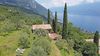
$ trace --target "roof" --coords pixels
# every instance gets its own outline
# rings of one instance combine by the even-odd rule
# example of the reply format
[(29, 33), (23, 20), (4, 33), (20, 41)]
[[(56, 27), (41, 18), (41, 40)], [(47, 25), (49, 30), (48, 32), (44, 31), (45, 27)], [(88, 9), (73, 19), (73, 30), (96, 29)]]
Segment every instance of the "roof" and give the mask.
[(54, 40), (55, 40), (60, 36), (58, 34), (54, 33), (49, 33), (49, 37)]
[[(93, 39), (85, 39), (87, 42), (93, 42)], [(99, 46), (100, 46), (100, 41), (99, 41)], [(100, 40), (100, 39), (99, 39)]]
[(51, 25), (49, 24), (42, 24), (38, 25), (32, 25), (32, 29), (34, 30), (37, 29), (42, 29), (47, 30), (52, 29)]
[(93, 39), (84, 39), (88, 42), (93, 42)]

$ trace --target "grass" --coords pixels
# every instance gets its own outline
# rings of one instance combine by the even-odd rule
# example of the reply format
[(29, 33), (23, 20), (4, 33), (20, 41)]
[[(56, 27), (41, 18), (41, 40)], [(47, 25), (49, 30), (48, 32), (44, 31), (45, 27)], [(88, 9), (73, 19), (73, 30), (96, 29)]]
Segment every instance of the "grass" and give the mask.
[[(16, 50), (18, 47), (18, 41), (20, 37), (23, 32), (24, 31), (15, 31), (16, 26), (15, 28), (16, 23), (14, 22), (18, 22), (23, 20), (23, 22), (18, 23), (23, 25), (21, 25), (22, 27), (24, 25), (25, 27), (26, 25), (29, 26), (34, 23), (39, 23), (37, 22), (39, 18), (39, 22), (42, 21), (43, 17), (34, 13), (32, 13), (24, 11), (21, 9), (17, 7), (8, 6), (0, 5), (0, 56), (16, 56)], [(9, 34), (9, 30), (13, 32), (11, 32)], [(7, 32), (8, 32), (6, 36), (5, 34)], [(1, 35), (5, 35), (5, 36), (1, 36)], [(15, 20), (18, 19), (18, 21)], [(13, 24), (13, 28), (12, 25), (12, 23)], [(11, 28), (8, 27), (10, 27), (11, 25)]]
[(51, 49), (52, 47), (51, 51), (50, 56), (62, 56), (59, 49), (58, 48), (55, 44), (53, 40), (51, 43)]
[(9, 33), (9, 35), (4, 37), (0, 36), (0, 56), (16, 56), (16, 50), (18, 46), (17, 45), (19, 37), (20, 37), (21, 31), (15, 31), (11, 33)]
[[(59, 49), (57, 47), (54, 42), (55, 41), (51, 41), (51, 51), (49, 56), (62, 56)], [(28, 56), (29, 53), (32, 47), (31, 48), (27, 48), (24, 53), (23, 56)]]
[(61, 52), (62, 56), (74, 56), (74, 50), (70, 49), (69, 52), (66, 52), (66, 51), (62, 49)]

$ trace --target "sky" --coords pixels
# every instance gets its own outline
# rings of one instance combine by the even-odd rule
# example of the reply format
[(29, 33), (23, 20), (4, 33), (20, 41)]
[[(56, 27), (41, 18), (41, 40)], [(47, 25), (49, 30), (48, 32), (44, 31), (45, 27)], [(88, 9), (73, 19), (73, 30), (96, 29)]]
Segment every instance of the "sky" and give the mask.
[[(94, 15), (95, 14), (99, 14), (99, 9), (100, 7), (98, 7), (100, 5), (98, 4), (95, 5), (95, 3), (99, 2), (100, 4), (100, 0), (35, 0), (46, 8), (51, 10), (53, 13), (53, 15), (56, 10), (58, 13), (59, 20), (61, 21), (63, 17), (63, 10), (59, 8), (63, 8), (65, 3), (67, 3), (69, 9), (73, 9), (77, 9), (76, 12), (80, 12), (76, 14), (74, 14), (73, 10), (72, 11), (71, 10), (72, 14), (68, 13), (69, 21), (71, 21), (74, 25), (79, 27), (83, 29), (85, 29), (89, 31), (94, 31), (99, 30), (100, 32), (100, 26), (99, 28), (100, 24), (100, 21), (99, 23), (100, 19), (99, 20), (100, 17), (96, 16), (90, 16), (93, 14)], [(82, 7), (83, 6), (79, 6), (81, 5), (79, 4), (84, 5), (87, 7), (89, 6), (91, 8), (84, 9), (84, 6)], [(91, 3), (94, 4), (93, 8), (90, 6)], [(77, 4), (79, 7), (77, 8), (76, 8)], [(80, 13), (83, 13), (82, 16)], [(71, 8), (71, 6), (73, 7), (75, 8)], [(89, 10), (88, 11), (88, 12), (85, 11)], [(79, 9), (82, 8), (81, 10)], [(84, 24), (82, 23), (85, 22)], [(86, 2), (86, 6), (85, 4)], [(87, 5), (88, 3), (89, 5)], [(96, 5), (97, 7), (95, 7)], [(92, 8), (92, 10), (90, 9)], [(95, 9), (96, 8), (98, 9)], [(83, 9), (85, 10), (82, 10)]]
[(100, 0), (35, 0), (42, 5), (47, 8), (60, 7), (64, 6), (64, 3), (67, 3), (69, 7), (70, 6), (73, 6), (84, 3), (92, 3), (100, 1)]

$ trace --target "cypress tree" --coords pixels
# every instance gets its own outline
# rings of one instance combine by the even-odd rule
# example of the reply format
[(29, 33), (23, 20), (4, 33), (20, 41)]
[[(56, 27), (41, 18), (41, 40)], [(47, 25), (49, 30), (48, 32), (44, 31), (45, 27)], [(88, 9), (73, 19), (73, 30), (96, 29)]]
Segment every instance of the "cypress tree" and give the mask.
[(52, 26), (54, 32), (55, 30), (55, 19), (52, 20)]
[(62, 38), (65, 39), (66, 39), (68, 30), (67, 27), (68, 29), (67, 24), (68, 24), (67, 15), (67, 4), (65, 3), (64, 13), (63, 18), (63, 25), (62, 34)]
[(57, 12), (55, 12), (55, 23), (53, 24), (55, 24), (54, 28), (54, 32), (57, 33)]
[[(98, 50), (99, 49), (99, 32), (97, 30), (94, 35), (94, 42), (97, 46)], [(96, 51), (98, 52), (100, 51)]]
[(50, 12), (49, 8), (48, 11), (48, 24), (51, 24)]

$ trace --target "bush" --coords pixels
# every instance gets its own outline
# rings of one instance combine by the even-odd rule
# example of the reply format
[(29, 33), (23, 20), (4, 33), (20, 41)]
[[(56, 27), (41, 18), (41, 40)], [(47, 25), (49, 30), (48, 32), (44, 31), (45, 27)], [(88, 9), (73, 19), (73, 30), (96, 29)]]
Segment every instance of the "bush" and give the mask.
[(90, 43), (86, 42), (83, 49), (85, 50), (82, 51), (83, 55), (84, 56), (98, 56), (97, 53), (97, 48), (96, 44), (92, 43)]
[(41, 38), (36, 40), (35, 41), (33, 44), (33, 46), (41, 46), (44, 50), (46, 53), (47, 51), (48, 55), (51, 49), (51, 43), (49, 42), (50, 41), (45, 38)]
[[(70, 42), (72, 42), (69, 40), (71, 39), (72, 40), (74, 45), (71, 46), (73, 47), (75, 51), (80, 52), (82, 52), (84, 43), (85, 43), (85, 40), (82, 38), (81, 37), (78, 33), (74, 32), (71, 32), (69, 36), (71, 38), (67, 40)], [(69, 43), (71, 44), (73, 43)]]
[(74, 42), (74, 48), (73, 46), (74, 50), (75, 50), (79, 52), (81, 52), (83, 50), (83, 46), (85, 42), (83, 39), (79, 38), (80, 39), (74, 39), (75, 44)]
[(70, 46), (68, 42), (66, 40), (62, 39), (60, 41), (59, 39), (56, 43), (56, 44), (60, 51), (62, 55), (63, 56), (73, 56), (74, 54), (74, 52), (72, 46)]
[(22, 36), (19, 40), (18, 45), (19, 47), (25, 49), (23, 48), (28, 48), (30, 43), (28, 39), (27, 33), (26, 35), (22, 35)]
[(83, 56), (81, 52), (74, 51), (75, 55), (76, 56)]
[[(39, 39), (35, 39), (33, 43), (32, 48), (30, 52), (30, 53), (28, 54), (33, 53), (33, 54), (30, 55), (34, 55), (34, 54), (33, 51), (38, 52), (40, 51), (36, 50), (38, 51), (32, 50), (33, 48), (34, 49), (38, 47), (39, 48), (43, 49), (44, 50), (39, 50), (41, 51), (46, 54), (43, 56), (48, 55), (50, 55), (51, 47), (51, 43), (49, 42), (50, 41), (45, 38), (37, 38)], [(35, 54), (38, 55), (39, 54), (41, 56), (41, 52), (40, 54), (38, 53)]]
[(47, 54), (42, 47), (36, 46), (38, 47), (34, 46), (33, 47), (31, 50), (31, 51), (28, 56), (49, 56)]
[(40, 29), (37, 29), (32, 32), (39, 37), (44, 37), (48, 36), (48, 31)]
[(66, 40), (58, 40), (56, 43), (57, 47), (61, 50), (62, 49), (66, 49), (68, 45)]

